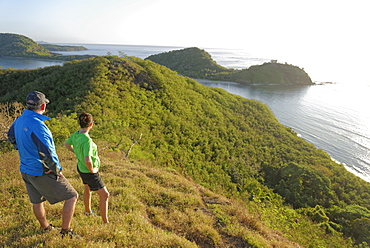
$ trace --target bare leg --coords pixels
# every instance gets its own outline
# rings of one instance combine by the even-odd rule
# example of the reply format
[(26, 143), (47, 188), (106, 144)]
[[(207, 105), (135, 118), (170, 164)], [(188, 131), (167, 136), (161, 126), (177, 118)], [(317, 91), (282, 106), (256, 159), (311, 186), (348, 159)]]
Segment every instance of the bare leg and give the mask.
[(89, 186), (87, 185), (89, 184), (84, 184), (84, 193), (83, 198), (85, 210), (85, 212), (90, 213), (92, 212), (91, 207), (91, 195), (92, 193)]
[(46, 218), (46, 213), (45, 211), (43, 202), (38, 204), (33, 204), (33, 210), (34, 214), (39, 222), (42, 228), (44, 229), (48, 227), (49, 225), (49, 223)]
[(109, 193), (106, 188), (106, 187), (103, 188), (98, 190), (97, 192), (100, 198), (100, 214), (102, 218), (104, 223), (109, 223), (108, 218), (108, 203)]
[(69, 229), (71, 224), (72, 218), (74, 213), (76, 201), (77, 201), (77, 197), (73, 197), (65, 201), (62, 212), (62, 229)]

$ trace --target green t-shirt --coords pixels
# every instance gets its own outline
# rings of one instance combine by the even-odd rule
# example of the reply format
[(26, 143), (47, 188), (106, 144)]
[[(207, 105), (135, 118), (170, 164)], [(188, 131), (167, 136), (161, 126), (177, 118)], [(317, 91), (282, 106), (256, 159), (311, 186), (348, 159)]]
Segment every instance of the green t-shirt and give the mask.
[(66, 141), (66, 143), (73, 146), (73, 149), (76, 156), (78, 160), (78, 169), (83, 173), (91, 173), (88, 169), (86, 165), (84, 160), (85, 156), (90, 156), (92, 161), (93, 167), (95, 167), (99, 168), (100, 166), (100, 160), (98, 156), (98, 154), (97, 145), (93, 142), (88, 133), (80, 133), (76, 130)]

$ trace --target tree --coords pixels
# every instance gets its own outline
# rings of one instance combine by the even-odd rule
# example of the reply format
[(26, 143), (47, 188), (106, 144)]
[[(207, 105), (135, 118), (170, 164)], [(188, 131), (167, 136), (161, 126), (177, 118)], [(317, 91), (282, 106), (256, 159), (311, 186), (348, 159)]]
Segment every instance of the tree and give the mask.
[(331, 199), (333, 199), (333, 193), (331, 189), (331, 184), (330, 179), (320, 174), (314, 170), (306, 166), (302, 166), (295, 163), (291, 163), (280, 171), (278, 176), (280, 179), (278, 184), (276, 188), (277, 192), (285, 197), (288, 202), (292, 204), (297, 208), (302, 207), (313, 207), (317, 205), (321, 205), (327, 208)]

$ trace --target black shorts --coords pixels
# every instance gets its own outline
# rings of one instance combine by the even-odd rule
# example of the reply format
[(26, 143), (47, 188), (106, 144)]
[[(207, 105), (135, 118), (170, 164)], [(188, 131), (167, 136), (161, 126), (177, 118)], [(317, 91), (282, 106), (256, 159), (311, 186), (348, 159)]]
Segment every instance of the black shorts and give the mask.
[(84, 173), (79, 170), (77, 166), (78, 173), (80, 174), (83, 184), (87, 184), (90, 188), (91, 191), (96, 191), (100, 189), (105, 187), (104, 183), (102, 179), (99, 174), (100, 173)]

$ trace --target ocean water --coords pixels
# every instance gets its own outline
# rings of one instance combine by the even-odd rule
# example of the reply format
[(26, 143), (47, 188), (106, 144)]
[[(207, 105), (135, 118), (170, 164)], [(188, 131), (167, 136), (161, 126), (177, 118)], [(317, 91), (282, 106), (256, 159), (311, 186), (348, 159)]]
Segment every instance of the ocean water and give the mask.
[[(154, 46), (115, 45), (93, 44), (80, 44), (62, 43), (58, 45), (81, 45), (87, 48), (89, 50), (81, 51), (60, 51), (56, 53), (64, 55), (95, 55), (104, 56), (109, 54), (118, 56), (121, 52), (128, 56), (135, 56), (144, 59), (151, 55), (169, 51), (183, 49), (184, 47)], [(228, 49), (206, 48), (202, 48), (211, 54), (213, 59), (218, 63), (226, 68), (243, 69), (247, 68), (253, 65), (261, 64), (269, 61), (272, 59), (261, 58), (241, 49)], [(26, 68), (33, 69), (35, 68), (53, 65), (60, 65), (64, 63), (60, 61), (52, 61), (33, 59), (9, 58), (10, 57), (4, 58), (0, 57), (0, 67), (5, 69), (10, 67), (13, 68)]]
[(29, 69), (33, 69), (42, 68), (46, 66), (59, 65), (63, 65), (63, 61), (55, 61), (38, 59), (20, 58), (4, 57), (0, 57), (0, 69), (5, 69), (9, 68), (22, 69), (26, 68)]
[[(304, 139), (326, 152), (336, 161), (343, 164), (351, 172), (370, 183), (370, 112), (368, 108), (370, 104), (370, 83), (364, 83), (360, 84), (356, 81), (348, 81), (341, 83), (307, 86), (283, 86), (269, 85), (245, 86), (234, 83), (203, 80), (197, 80), (202, 84), (212, 87), (222, 88), (229, 92), (246, 98), (259, 100), (268, 106), (282, 124), (291, 128)], [(134, 56), (144, 59), (150, 55), (168, 51), (182, 49), (182, 47), (116, 45), (79, 44), (60, 44), (64, 45), (82, 45), (90, 50), (84, 51), (60, 52), (65, 55), (70, 54), (117, 55), (121, 52), (129, 56)], [(242, 69), (255, 65), (270, 61), (270, 59), (255, 55), (245, 50), (234, 49), (201, 48), (206, 50), (218, 64), (228, 68)], [(63, 63), (59, 61), (32, 60), (26, 59), (0, 58), (0, 68), (35, 68)], [(324, 72), (318, 70), (318, 75)]]
[[(147, 46), (141, 45), (143, 46), (123, 45), (115, 45), (93, 44), (78, 44), (87, 48), (89, 50), (81, 51), (76, 51), (56, 52), (63, 55), (72, 55), (76, 54), (81, 55), (87, 55), (85, 54), (104, 56), (109, 54), (118, 56), (121, 52), (128, 56), (133, 56), (138, 57), (143, 59), (151, 55), (160, 53), (174, 50), (183, 49), (183, 47), (176, 47), (154, 46)], [(58, 44), (61, 45), (77, 45), (75, 44)]]

